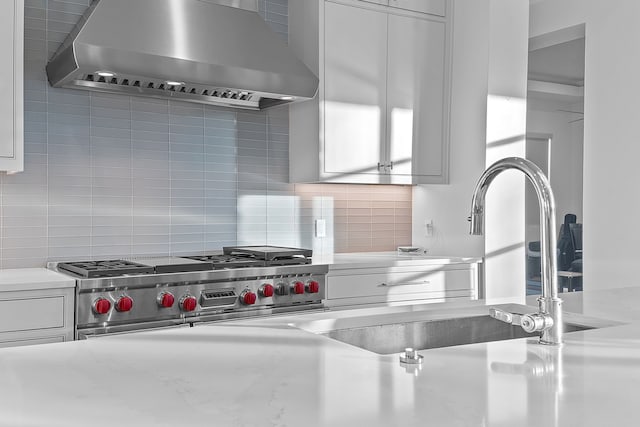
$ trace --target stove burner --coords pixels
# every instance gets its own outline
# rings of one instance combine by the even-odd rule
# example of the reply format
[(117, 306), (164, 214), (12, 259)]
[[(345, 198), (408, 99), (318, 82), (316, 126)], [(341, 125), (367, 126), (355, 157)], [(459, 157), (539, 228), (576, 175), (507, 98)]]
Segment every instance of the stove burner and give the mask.
[(87, 278), (106, 277), (118, 276), (128, 274), (150, 274), (154, 273), (154, 267), (124, 260), (104, 260), (102, 261), (83, 261), (58, 263), (58, 268), (74, 273)]
[(246, 247), (223, 247), (223, 254), (210, 254), (198, 256), (189, 256), (184, 258), (199, 261), (212, 263), (215, 269), (226, 269), (235, 268), (298, 265), (311, 264), (311, 250), (292, 248), (265, 246), (248, 246)]
[(258, 260), (252, 257), (240, 256), (241, 257), (219, 254), (211, 254), (209, 255), (193, 256), (185, 257), (185, 258), (198, 261), (211, 263), (215, 269), (243, 268), (248, 267), (263, 267), (267, 264), (263, 261)]
[(273, 266), (307, 264), (312, 263), (312, 250), (295, 248), (271, 246), (246, 246), (244, 247), (224, 247), (223, 251), (225, 255), (250, 257), (266, 261), (264, 265)]
[(246, 268), (252, 268), (311, 264), (312, 250), (293, 248), (269, 246), (247, 246), (243, 247), (224, 247), (222, 253), (174, 258), (155, 258), (127, 260), (128, 259), (69, 262), (58, 263), (59, 268), (86, 278), (112, 277), (125, 275), (173, 273), (193, 271), (199, 271)]

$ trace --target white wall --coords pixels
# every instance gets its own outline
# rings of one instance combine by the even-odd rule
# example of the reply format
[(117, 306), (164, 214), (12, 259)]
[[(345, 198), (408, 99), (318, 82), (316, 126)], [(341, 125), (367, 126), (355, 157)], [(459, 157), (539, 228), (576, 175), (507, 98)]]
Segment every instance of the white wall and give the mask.
[[(511, 156), (526, 157), (526, 109), (528, 50), (528, 20), (529, 0), (491, 0), (489, 75), (486, 145), (486, 167), (500, 159)], [(487, 193), (485, 240), (485, 278), (487, 298), (519, 296), (525, 297), (525, 194), (524, 189), (525, 179), (523, 173), (507, 171), (503, 173), (494, 180)]]
[[(540, 240), (540, 207), (535, 190), (530, 183), (525, 184), (525, 242), (537, 241)], [(549, 177), (549, 163), (550, 139), (547, 135), (533, 137), (527, 131), (526, 146), (526, 158), (540, 167), (547, 177)], [(529, 116), (530, 112), (527, 104), (527, 124), (530, 124)]]
[[(484, 169), (488, 72), (489, 30), (489, 0), (455, 0), (454, 5), (454, 20), (450, 141), (450, 185), (414, 186), (413, 201), (413, 245), (427, 248), (431, 254), (456, 256), (484, 256), (484, 240), (468, 235), (469, 228), (467, 220), (470, 210), (471, 196), (476, 181)], [(434, 228), (434, 237), (425, 237), (424, 220), (433, 220)]]
[[(524, 182), (522, 176), (508, 174), (496, 180), (487, 197), (487, 240), (480, 237), (468, 235), (467, 217), (470, 211), (471, 196), (476, 182), (488, 163), (505, 156), (524, 155), (524, 141), (526, 117), (526, 87), (528, 28), (528, 0), (457, 0), (455, 4), (453, 57), (450, 172), (450, 184), (446, 186), (419, 186), (414, 189), (413, 245), (426, 246), (432, 253), (464, 256), (488, 254), (486, 266), (487, 298), (524, 295)], [(435, 237), (424, 237), (424, 219), (434, 219)]]
[(640, 180), (640, 169), (637, 164), (640, 153), (640, 131), (637, 102), (640, 92), (640, 57), (635, 50), (636, 41), (640, 39), (640, 26), (638, 22), (640, 3), (636, 0), (618, 0), (614, 2), (591, 0), (541, 0), (531, 6), (530, 23), (531, 37), (584, 23), (586, 31), (585, 61), (584, 182), (584, 227), (583, 231), (585, 290), (604, 289), (637, 284), (639, 280), (636, 267), (637, 261), (638, 232), (632, 225), (640, 208), (637, 184)]

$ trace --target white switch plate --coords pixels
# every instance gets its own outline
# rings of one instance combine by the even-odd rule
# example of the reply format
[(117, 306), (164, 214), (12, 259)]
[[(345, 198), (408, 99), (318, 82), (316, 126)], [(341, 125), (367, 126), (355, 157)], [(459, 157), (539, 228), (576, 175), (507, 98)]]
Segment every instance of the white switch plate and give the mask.
[(426, 219), (424, 225), (425, 227), (425, 236), (428, 237), (432, 237), (434, 233), (434, 229), (433, 220), (431, 219), (427, 220)]
[(319, 219), (315, 220), (315, 236), (319, 238), (323, 238), (326, 237), (326, 221), (323, 219)]

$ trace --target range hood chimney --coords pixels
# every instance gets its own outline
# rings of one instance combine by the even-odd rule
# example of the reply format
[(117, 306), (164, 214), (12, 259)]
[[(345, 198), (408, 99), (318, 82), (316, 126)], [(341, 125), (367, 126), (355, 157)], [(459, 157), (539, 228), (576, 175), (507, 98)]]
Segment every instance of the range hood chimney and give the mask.
[(295, 55), (278, 35), (274, 33), (257, 13), (255, 0), (94, 0), (76, 26), (47, 65), (46, 70), (51, 86), (172, 99), (230, 107), (257, 110), (314, 97), (317, 90), (319, 80)]

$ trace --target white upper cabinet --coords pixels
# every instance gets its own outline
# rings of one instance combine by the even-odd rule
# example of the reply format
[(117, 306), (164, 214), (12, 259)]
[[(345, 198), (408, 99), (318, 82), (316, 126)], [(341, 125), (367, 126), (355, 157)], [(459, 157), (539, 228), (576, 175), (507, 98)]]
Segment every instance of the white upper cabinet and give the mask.
[[(389, 65), (387, 79), (387, 106), (386, 111), (388, 134), (387, 139), (389, 152), (387, 157), (391, 163), (389, 173), (395, 175), (411, 175), (429, 177), (440, 177), (444, 175), (443, 158), (445, 113), (445, 78), (443, 65), (445, 60), (445, 23), (389, 14), (388, 21), (388, 53)], [(422, 53), (429, 52), (428, 56)]]
[[(289, 2), (291, 45), (310, 68), (315, 69), (320, 77), (319, 96), (315, 99), (291, 105), (290, 134), (290, 177), (292, 182), (328, 182), (402, 184), (446, 183), (448, 179), (449, 67), (450, 21), (434, 13), (422, 13), (424, 9), (444, 14), (445, 0), (421, 1), (397, 0), (350, 0), (330, 1), (320, 0), (316, 2)], [(318, 37), (309, 37), (309, 30), (316, 26)], [(422, 5), (419, 13), (412, 11)]]
[(385, 154), (386, 123), (385, 119), (387, 58), (386, 53), (386, 14), (333, 3), (326, 3), (325, 10), (326, 22), (331, 24), (331, 28), (325, 34), (324, 128), (325, 146), (324, 160), (325, 172), (339, 174), (361, 173), (378, 174), (378, 164)]
[(0, 54), (4, 59), (3, 65), (0, 69), (0, 115), (0, 171), (7, 171), (14, 172), (23, 170), (23, 74), (24, 0), (9, 0), (3, 6), (3, 12), (0, 16)]

